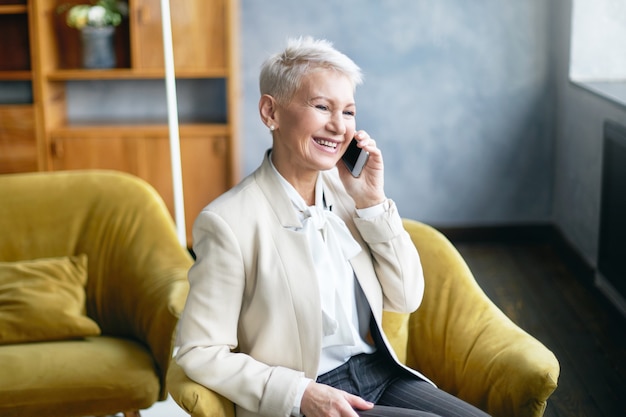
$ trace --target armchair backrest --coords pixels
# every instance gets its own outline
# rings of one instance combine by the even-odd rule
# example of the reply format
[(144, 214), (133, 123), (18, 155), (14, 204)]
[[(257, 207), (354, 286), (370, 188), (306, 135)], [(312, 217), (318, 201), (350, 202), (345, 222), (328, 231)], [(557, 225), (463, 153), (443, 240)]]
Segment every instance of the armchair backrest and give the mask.
[(65, 172), (0, 175), (0, 261), (13, 261), (83, 254), (88, 255), (87, 314), (99, 324), (103, 334), (122, 336), (138, 334), (137, 320), (128, 320), (135, 312), (136, 298), (153, 290), (154, 281), (145, 279), (144, 269), (147, 264), (158, 263), (164, 266), (191, 265), (188, 253), (178, 245), (173, 222), (162, 200), (153, 188), (142, 180), (124, 173), (109, 171), (69, 171)]

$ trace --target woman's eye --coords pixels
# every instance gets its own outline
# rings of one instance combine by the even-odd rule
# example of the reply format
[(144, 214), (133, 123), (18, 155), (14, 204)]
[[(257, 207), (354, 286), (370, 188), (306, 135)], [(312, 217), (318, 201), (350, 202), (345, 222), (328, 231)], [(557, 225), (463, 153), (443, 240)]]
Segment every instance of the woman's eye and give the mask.
[(344, 115), (353, 117), (355, 116), (355, 112), (353, 111), (344, 111)]
[(320, 110), (326, 111), (328, 110), (328, 106), (324, 105), (316, 105), (315, 107)]

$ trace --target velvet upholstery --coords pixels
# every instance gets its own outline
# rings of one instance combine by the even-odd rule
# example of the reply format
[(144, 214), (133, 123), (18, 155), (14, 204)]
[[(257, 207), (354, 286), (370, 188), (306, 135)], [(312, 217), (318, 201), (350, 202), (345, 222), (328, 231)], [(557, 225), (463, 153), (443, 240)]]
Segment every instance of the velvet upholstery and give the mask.
[(479, 287), (467, 265), (452, 244), (438, 231), (416, 221), (405, 220), (404, 224), (421, 256), (426, 282), (426, 289), (424, 299), (419, 309), (411, 315), (409, 322), (409, 342), (407, 348), (407, 365), (421, 370), (441, 388), (485, 410), (495, 417), (542, 417), (549, 397), (556, 388), (560, 369), (557, 359), (543, 344), (517, 326), (494, 305)]
[(108, 415), (123, 411), (144, 409), (167, 396), (164, 381), (172, 354), (173, 332), (188, 289), (187, 272), (193, 261), (188, 251), (179, 244), (171, 217), (159, 195), (145, 182), (131, 175), (110, 171), (71, 171), (48, 173), (8, 174), (0, 177), (0, 262), (11, 262), (86, 254), (88, 261), (85, 313), (101, 328), (101, 336), (50, 342), (0, 345), (0, 416), (63, 416)]
[(82, 254), (77, 256), (52, 258), (13, 262), (0, 262), (0, 336), (0, 344), (35, 342), (72, 339), (100, 335), (101, 331), (97, 324), (85, 315), (85, 286), (87, 279), (87, 256)]
[[(420, 253), (425, 275), (425, 291), (423, 303), (414, 314), (385, 313), (383, 319), (384, 330), (400, 360), (420, 370), (442, 388), (485, 410), (495, 417), (538, 417), (543, 415), (547, 400), (556, 387), (560, 370), (558, 360), (545, 346), (511, 322), (486, 296), (477, 284), (466, 264), (452, 244), (440, 233), (431, 227), (405, 218), (404, 225)], [(173, 360), (167, 378), (169, 391), (175, 401), (193, 417), (234, 417), (234, 407), (228, 400), (189, 379)]]

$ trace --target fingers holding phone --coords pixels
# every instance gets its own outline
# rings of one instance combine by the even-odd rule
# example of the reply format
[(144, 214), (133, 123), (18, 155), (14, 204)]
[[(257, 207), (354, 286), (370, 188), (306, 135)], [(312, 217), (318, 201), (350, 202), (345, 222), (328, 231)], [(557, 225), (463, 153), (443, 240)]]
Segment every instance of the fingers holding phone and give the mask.
[(358, 146), (358, 142), (356, 138), (353, 138), (348, 146), (347, 150), (345, 152), (342, 157), (343, 162), (353, 177), (358, 178), (360, 175), (366, 163), (369, 158), (369, 153)]
[(357, 132), (343, 155), (341, 164), (347, 169), (340, 169), (341, 178), (347, 191), (353, 198), (357, 204), (357, 208), (362, 208), (377, 204), (385, 200), (383, 185), (384, 181), (382, 155), (375, 142), (366, 132), (361, 130)]

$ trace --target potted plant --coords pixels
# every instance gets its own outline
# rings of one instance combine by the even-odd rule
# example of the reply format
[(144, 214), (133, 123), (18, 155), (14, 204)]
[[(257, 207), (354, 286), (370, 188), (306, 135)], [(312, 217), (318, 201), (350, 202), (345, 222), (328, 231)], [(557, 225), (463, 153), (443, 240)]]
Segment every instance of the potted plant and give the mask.
[(98, 0), (88, 4), (81, 4), (70, 6), (66, 18), (67, 26), (80, 30), (82, 46), (82, 63), (85, 68), (113, 68), (116, 64), (116, 58), (113, 39), (115, 29), (122, 21), (123, 16), (127, 14), (128, 7), (125, 2), (114, 0)]

